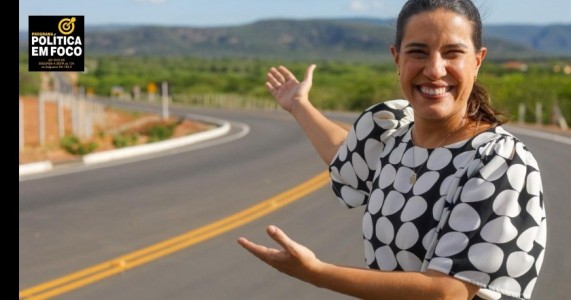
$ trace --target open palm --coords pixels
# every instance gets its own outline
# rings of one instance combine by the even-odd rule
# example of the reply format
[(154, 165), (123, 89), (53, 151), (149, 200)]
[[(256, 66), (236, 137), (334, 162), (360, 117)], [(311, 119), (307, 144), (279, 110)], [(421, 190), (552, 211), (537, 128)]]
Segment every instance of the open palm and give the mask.
[(279, 271), (289, 275), (306, 281), (310, 279), (311, 272), (319, 268), (321, 262), (311, 250), (289, 238), (283, 231), (275, 226), (269, 226), (267, 232), (270, 236), (274, 240), (283, 247), (283, 250), (268, 247), (254, 243), (242, 237), (237, 240), (239, 244), (261, 260)]
[(290, 112), (294, 106), (304, 101), (308, 101), (310, 88), (311, 90), (313, 72), (316, 66), (312, 64), (307, 69), (303, 81), (298, 81), (295, 76), (286, 68), (282, 66), (275, 68), (271, 68), (268, 72), (267, 76), (266, 87), (282, 108), (289, 112)]

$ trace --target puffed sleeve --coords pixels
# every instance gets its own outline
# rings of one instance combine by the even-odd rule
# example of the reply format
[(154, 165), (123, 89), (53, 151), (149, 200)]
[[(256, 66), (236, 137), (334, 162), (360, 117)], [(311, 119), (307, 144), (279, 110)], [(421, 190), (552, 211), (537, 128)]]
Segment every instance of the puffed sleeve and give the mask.
[(360, 115), (350, 130), (345, 141), (340, 147), (329, 167), (332, 189), (339, 200), (349, 208), (358, 207), (367, 203), (370, 193), (373, 178), (378, 167), (380, 155), (386, 142), (395, 131), (410, 123), (413, 119), (412, 106), (405, 100), (390, 100), (371, 106)]
[(428, 265), (428, 269), (436, 270), (482, 287), (477, 295), (483, 299), (529, 299), (531, 295), (543, 262), (546, 244), (546, 215), (543, 200), (543, 190), (539, 167), (532, 154), (523, 143), (499, 127), (499, 137), (481, 145), (476, 150), (474, 159), (469, 163), (458, 178), (459, 185), (450, 192), (446, 205), (435, 244), (433, 256)]

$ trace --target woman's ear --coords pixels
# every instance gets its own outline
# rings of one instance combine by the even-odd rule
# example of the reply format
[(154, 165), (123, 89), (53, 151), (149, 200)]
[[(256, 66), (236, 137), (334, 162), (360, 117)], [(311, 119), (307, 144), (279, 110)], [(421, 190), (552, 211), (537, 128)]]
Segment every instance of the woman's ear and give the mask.
[(487, 48), (483, 47), (482, 47), (479, 52), (476, 53), (476, 73), (477, 73), (483, 62), (487, 53)]
[(390, 47), (391, 53), (392, 55), (394, 60), (398, 67), (399, 55), (399, 54), (395, 46), (393, 45), (391, 45), (391, 49)]
[(393, 57), (397, 70), (397, 74), (400, 75), (399, 62), (399, 54), (395, 46), (393, 44), (391, 47), (391, 53)]

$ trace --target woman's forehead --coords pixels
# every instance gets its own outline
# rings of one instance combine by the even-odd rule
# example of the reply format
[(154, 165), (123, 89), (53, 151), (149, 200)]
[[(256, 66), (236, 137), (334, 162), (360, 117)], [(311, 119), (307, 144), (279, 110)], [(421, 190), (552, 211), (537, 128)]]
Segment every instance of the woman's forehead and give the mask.
[(413, 40), (418, 43), (425, 43), (435, 39), (447, 38), (450, 42), (457, 43), (461, 42), (466, 43), (466, 39), (471, 40), (472, 36), (473, 24), (463, 15), (448, 10), (438, 9), (438, 10), (420, 13), (415, 15), (410, 18), (404, 28), (403, 42)]

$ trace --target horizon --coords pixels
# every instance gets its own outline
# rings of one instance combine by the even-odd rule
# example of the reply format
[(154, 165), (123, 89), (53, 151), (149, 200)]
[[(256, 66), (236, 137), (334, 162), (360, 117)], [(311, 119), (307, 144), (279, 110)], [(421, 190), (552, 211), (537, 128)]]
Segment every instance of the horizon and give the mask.
[[(21, 0), (19, 4), (19, 31), (28, 31), (28, 16), (35, 15), (81, 15), (85, 17), (85, 27), (110, 26), (150, 26), (173, 27), (193, 27), (200, 28), (240, 26), (266, 20), (282, 19), (293, 20), (365, 18), (383, 20), (396, 18), (404, 0), (331, 0), (325, 5), (319, 0), (294, 0), (275, 3), (259, 0), (242, 0), (238, 3), (232, 0), (218, 0), (214, 2), (207, 0), (101, 0), (96, 2), (81, 0), (71, 2), (63, 0)], [(484, 0), (474, 0), (481, 13), (484, 26), (507, 25), (528, 25), (533, 26), (566, 25), (571, 24), (571, 0), (543, 0), (539, 14), (536, 1), (528, 0), (504, 0), (500, 1)]]
[[(86, 28), (108, 27), (160, 27), (183, 28), (215, 28), (238, 27), (265, 21), (276, 21), (280, 20), (293, 21), (329, 20), (365, 20), (386, 21), (397, 20), (394, 18), (378, 18), (366, 16), (361, 17), (357, 16), (350, 16), (346, 17), (326, 17), (304, 18), (289, 18), (281, 17), (260, 19), (238, 24), (214, 25), (202, 25), (180, 24), (171, 24), (135, 23), (112, 23), (90, 24), (85, 25)], [(571, 21), (567, 22), (539, 24), (527, 23), (508, 23), (488, 24), (484, 24), (484, 26), (530, 26), (535, 27), (571, 25)], [(19, 32), (24, 32), (28, 30), (27, 28), (25, 29), (20, 29)]]

